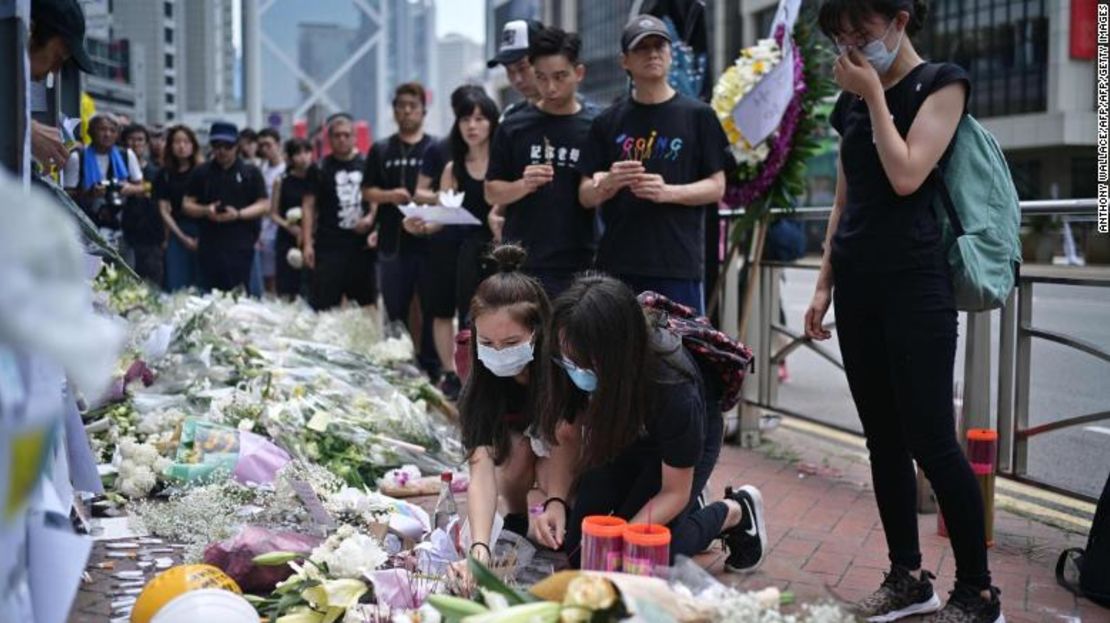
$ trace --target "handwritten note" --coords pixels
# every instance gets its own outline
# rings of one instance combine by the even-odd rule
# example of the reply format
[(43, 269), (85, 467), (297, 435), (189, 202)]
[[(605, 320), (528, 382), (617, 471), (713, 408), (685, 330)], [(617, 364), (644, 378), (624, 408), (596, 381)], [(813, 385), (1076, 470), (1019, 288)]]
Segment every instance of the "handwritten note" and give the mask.
[(732, 113), (733, 119), (744, 138), (753, 146), (762, 142), (778, 128), (784, 113), (794, 95), (794, 49), (789, 37), (784, 39), (784, 48), (782, 60), (763, 77), (737, 104)]

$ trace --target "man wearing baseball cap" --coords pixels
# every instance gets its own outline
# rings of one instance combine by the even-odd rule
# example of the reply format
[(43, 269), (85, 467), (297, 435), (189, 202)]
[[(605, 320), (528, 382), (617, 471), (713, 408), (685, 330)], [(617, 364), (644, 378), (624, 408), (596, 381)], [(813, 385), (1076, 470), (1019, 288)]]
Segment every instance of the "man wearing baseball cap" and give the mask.
[[(72, 60), (82, 72), (92, 73), (92, 62), (84, 46), (85, 18), (77, 0), (33, 0), (31, 4), (31, 25), (28, 46), (28, 57), (31, 81), (42, 82), (50, 75), (61, 70), (67, 61)], [(34, 159), (46, 167), (63, 165), (67, 160), (68, 154), (59, 129), (31, 120), (31, 146)]]
[(534, 72), (528, 57), (528, 51), (531, 43), (543, 28), (543, 24), (537, 21), (520, 19), (507, 22), (503, 28), (497, 54), (487, 62), (487, 67), (492, 69), (499, 65), (504, 66), (511, 86), (525, 99), (507, 106), (503, 111), (501, 119), (502, 121), (523, 110), (529, 105), (539, 101), (540, 95), (535, 79)]
[(633, 81), (633, 92), (600, 114), (594, 121), (577, 167), (584, 177), (579, 189), (582, 206), (600, 209), (605, 228), (599, 245), (596, 267), (625, 281), (637, 291), (653, 290), (694, 309), (703, 311), (704, 219), (705, 209), (715, 209), (725, 190), (725, 167), (729, 157), (727, 139), (713, 110), (703, 102), (677, 93), (667, 82), (672, 61), (670, 32), (665, 22), (651, 15), (638, 15), (625, 26), (621, 39), (621, 64)]
[(269, 203), (262, 174), (258, 168), (243, 161), (237, 153), (238, 129), (233, 123), (218, 121), (212, 124), (209, 133), (209, 142), (212, 149), (212, 158), (195, 169), (186, 189), (183, 205), (186, 215), (201, 220), (198, 241), (198, 255), (202, 288), (209, 290), (231, 290), (237, 287), (248, 288), (255, 245), (260, 231), (260, 220), (269, 210)]

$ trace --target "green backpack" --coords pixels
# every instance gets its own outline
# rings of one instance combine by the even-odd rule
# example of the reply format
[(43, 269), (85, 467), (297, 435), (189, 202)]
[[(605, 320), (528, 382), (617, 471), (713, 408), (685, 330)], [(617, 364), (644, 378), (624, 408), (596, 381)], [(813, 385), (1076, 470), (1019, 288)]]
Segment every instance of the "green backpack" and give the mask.
[[(952, 274), (957, 308), (966, 311), (986, 311), (1002, 307), (1016, 283), (1021, 257), (1019, 233), (1021, 218), (1019, 199), (1005, 157), (994, 136), (968, 113), (961, 119), (942, 170), (940, 164), (930, 175), (937, 185), (938, 220), (941, 224), (943, 240)], [(929, 64), (921, 77), (922, 84), (931, 84), (941, 64)]]

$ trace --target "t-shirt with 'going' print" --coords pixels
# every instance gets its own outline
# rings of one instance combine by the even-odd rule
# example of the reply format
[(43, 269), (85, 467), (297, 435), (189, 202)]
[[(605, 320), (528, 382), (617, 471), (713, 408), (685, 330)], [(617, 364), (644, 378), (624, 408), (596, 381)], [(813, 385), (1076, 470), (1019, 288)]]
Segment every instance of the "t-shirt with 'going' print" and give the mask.
[[(625, 160), (641, 160), (647, 173), (660, 174), (667, 185), (682, 185), (697, 182), (725, 169), (729, 159), (727, 138), (712, 108), (700, 101), (677, 93), (671, 100), (657, 104), (641, 104), (627, 96), (603, 112), (594, 121), (577, 167), (583, 176), (590, 177), (598, 171), (608, 171), (614, 162)], [(626, 187), (600, 207), (604, 229), (595, 263), (599, 269), (618, 276), (628, 275), (664, 278), (699, 280), (703, 278), (704, 254), (704, 206), (661, 204), (638, 198)]]

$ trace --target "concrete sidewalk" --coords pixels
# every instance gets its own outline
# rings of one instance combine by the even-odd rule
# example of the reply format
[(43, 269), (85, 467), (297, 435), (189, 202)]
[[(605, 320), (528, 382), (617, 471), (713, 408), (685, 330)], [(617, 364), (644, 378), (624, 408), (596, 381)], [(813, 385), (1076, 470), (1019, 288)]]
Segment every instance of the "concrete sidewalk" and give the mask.
[[(705, 554), (698, 560), (722, 580), (749, 591), (771, 586), (793, 591), (801, 602), (823, 599), (856, 601), (878, 588), (889, 565), (886, 546), (871, 485), (869, 466), (852, 450), (788, 424), (766, 434), (763, 446), (753, 451), (726, 445), (711, 481), (712, 495), (720, 498), (726, 485), (755, 484), (764, 494), (770, 551), (760, 570), (746, 576), (723, 572), (723, 552)], [(1001, 589), (1004, 615), (1012, 623), (1079, 621), (1090, 623), (1110, 621), (1110, 612), (1085, 599), (1078, 599), (1056, 584), (1054, 572), (1056, 557), (1064, 548), (1085, 546), (1086, 533), (1055, 527), (1006, 510), (998, 510), (995, 519), (995, 544), (989, 555), (994, 583)], [(954, 560), (948, 540), (937, 535), (935, 514), (919, 515), (924, 568), (937, 574), (936, 588), (943, 601), (954, 584)]]

